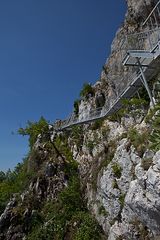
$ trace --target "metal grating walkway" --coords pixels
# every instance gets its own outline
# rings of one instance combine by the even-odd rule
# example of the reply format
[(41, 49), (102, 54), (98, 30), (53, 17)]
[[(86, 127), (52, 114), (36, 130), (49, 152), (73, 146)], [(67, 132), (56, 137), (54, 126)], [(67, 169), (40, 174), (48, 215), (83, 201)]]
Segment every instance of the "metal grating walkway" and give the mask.
[[(123, 42), (119, 50), (120, 54), (119, 55), (121, 59), (117, 59), (122, 62), (122, 67), (126, 66), (131, 69), (126, 73), (121, 75), (123, 75), (120, 81), (124, 85), (118, 86), (115, 99), (106, 103), (104, 107), (91, 110), (84, 118), (76, 117), (72, 115), (66, 120), (65, 120), (56, 126), (57, 130), (63, 130), (70, 127), (75, 125), (87, 123), (100, 119), (104, 118), (114, 113), (119, 110), (122, 106), (122, 99), (130, 99), (138, 90), (141, 86), (145, 86), (150, 98), (152, 103), (154, 104), (150, 91), (148, 88), (148, 82), (158, 73), (160, 66), (160, 27), (157, 22), (160, 22), (160, 17), (159, 12), (160, 0), (144, 23), (144, 25), (151, 23), (154, 28), (150, 30), (134, 34), (128, 35)], [(153, 23), (156, 23), (156, 28), (155, 26)]]

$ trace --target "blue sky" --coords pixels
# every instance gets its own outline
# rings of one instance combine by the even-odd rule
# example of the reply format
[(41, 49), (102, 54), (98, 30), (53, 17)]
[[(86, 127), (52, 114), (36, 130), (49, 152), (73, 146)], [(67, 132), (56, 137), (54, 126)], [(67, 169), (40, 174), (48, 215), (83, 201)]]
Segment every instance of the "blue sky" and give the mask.
[(110, 51), (110, 46), (116, 31), (123, 21), (126, 8), (125, 1), (113, 0), (19, 0), (2, 0), (0, 3), (0, 81), (1, 85), (0, 90), (0, 170), (12, 169), (27, 154), (28, 148), (27, 139), (12, 133), (17, 131), (18, 128), (26, 125), (27, 120), (36, 121), (43, 115), (47, 120), (53, 121), (57, 118), (64, 118), (71, 112), (74, 100), (78, 98), (80, 90), (84, 82), (94, 83), (98, 80), (103, 65)]

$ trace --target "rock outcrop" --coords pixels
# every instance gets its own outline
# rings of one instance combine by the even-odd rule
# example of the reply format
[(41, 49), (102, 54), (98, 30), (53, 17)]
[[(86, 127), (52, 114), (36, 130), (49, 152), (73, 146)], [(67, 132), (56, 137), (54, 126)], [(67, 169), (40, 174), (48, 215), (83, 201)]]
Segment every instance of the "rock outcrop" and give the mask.
[[(89, 210), (103, 229), (105, 236), (101, 239), (114, 240), (156, 240), (160, 239), (160, 151), (154, 152), (149, 148), (148, 141), (149, 136), (152, 132), (152, 127), (150, 123), (144, 120), (149, 110), (149, 103), (140, 105), (126, 106), (123, 112), (114, 115), (107, 119), (82, 126), (75, 127), (66, 131), (57, 133), (51, 126), (48, 134), (45, 139), (49, 137), (51, 146), (39, 136), (29, 157), (28, 162), (28, 171), (34, 170), (35, 174), (26, 190), (22, 192), (20, 196), (14, 194), (0, 217), (0, 240), (12, 240), (25, 239), (31, 228), (31, 223), (37, 218), (40, 207), (44, 202), (54, 201), (57, 203), (59, 194), (68, 186), (70, 178), (66, 172), (69, 171), (66, 165), (69, 161), (74, 159), (78, 164), (78, 172), (80, 179), (85, 201)], [(124, 87), (128, 82), (128, 77), (133, 71), (123, 67), (119, 50), (123, 43), (126, 34), (138, 32), (142, 30), (142, 23), (157, 1), (153, 0), (127, 0), (128, 9), (125, 18), (124, 23), (117, 32), (111, 47), (111, 54), (103, 67), (100, 79), (93, 87), (94, 91), (94, 95), (85, 98), (80, 101), (78, 116), (80, 120), (86, 118), (90, 111), (98, 107), (105, 107), (109, 103), (111, 104), (117, 95)], [(74, 215), (67, 227), (67, 233), (64, 239), (67, 240), (74, 239), (72, 233), (72, 229), (78, 229), (82, 221), (79, 222)], [(159, 86), (159, 75), (154, 77), (153, 92), (155, 98), (159, 98), (159, 92), (156, 86)], [(62, 139), (67, 144), (62, 147), (60, 142)], [(50, 221), (44, 223), (44, 230)], [(127, 81), (120, 81), (122, 76)], [(93, 240), (98, 238), (94, 237), (88, 238)], [(66, 152), (66, 145), (70, 148)], [(55, 142), (59, 144), (57, 149)], [(59, 211), (62, 212), (62, 205)], [(80, 210), (84, 210), (84, 205)], [(71, 197), (74, 197), (71, 191)]]

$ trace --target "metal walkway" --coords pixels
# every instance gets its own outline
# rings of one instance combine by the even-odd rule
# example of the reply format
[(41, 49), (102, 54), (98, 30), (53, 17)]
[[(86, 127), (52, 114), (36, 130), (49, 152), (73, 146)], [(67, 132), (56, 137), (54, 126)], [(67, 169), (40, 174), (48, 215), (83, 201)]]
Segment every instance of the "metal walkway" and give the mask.
[(157, 24), (160, 23), (160, 0), (146, 20), (143, 25), (152, 23), (152, 30), (144, 31), (139, 33), (128, 35), (125, 39), (121, 45), (120, 49), (118, 50), (120, 58), (118, 60), (122, 65), (122, 69), (127, 68), (127, 72), (123, 70), (123, 72), (120, 80), (118, 75), (114, 77), (119, 79), (119, 84), (116, 90), (116, 96), (114, 100), (108, 100), (102, 108), (93, 109), (86, 114), (84, 118), (80, 117), (81, 116), (76, 117), (72, 114), (68, 119), (61, 122), (56, 126), (57, 130), (63, 130), (69, 127), (80, 124), (88, 123), (98, 119), (102, 119), (114, 113), (119, 110), (122, 106), (122, 99), (130, 99), (137, 92), (140, 87), (144, 85), (147, 91), (150, 98), (152, 105), (154, 102), (151, 92), (149, 88), (148, 83), (160, 70), (160, 26)]

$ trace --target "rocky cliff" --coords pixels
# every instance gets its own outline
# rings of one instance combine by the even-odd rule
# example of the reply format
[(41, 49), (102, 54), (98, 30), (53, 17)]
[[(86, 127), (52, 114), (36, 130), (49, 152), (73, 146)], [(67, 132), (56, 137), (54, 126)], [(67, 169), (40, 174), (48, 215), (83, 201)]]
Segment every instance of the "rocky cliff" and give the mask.
[[(21, 129), (21, 134), (29, 135), (31, 148), (29, 155), (18, 172), (14, 172), (13, 182), (16, 183), (10, 192), (14, 193), (9, 202), (9, 197), (3, 196), (0, 200), (9, 203), (0, 208), (2, 214), (0, 218), (0, 239), (14, 240), (21, 239), (60, 239), (91, 240), (95, 239), (122, 240), (145, 240), (160, 239), (160, 167), (159, 127), (159, 109), (150, 109), (149, 99), (143, 87), (137, 95), (129, 101), (125, 101), (123, 108), (106, 119), (96, 121), (85, 125), (73, 127), (62, 132), (56, 131), (53, 126), (41, 123), (31, 124), (25, 129)], [(124, 40), (126, 34), (142, 31), (141, 25), (157, 1), (151, 0), (127, 0), (128, 10), (125, 17), (124, 23), (117, 32), (111, 47), (111, 53), (104, 66), (99, 81), (90, 89), (85, 97), (79, 101), (77, 114), (81, 120), (91, 109), (104, 106), (116, 96), (117, 92), (122, 89), (126, 83), (119, 81), (122, 75), (127, 76), (133, 71), (122, 67), (119, 49)], [(152, 90), (160, 80), (160, 74), (156, 74), (151, 82)], [(3, 186), (7, 186), (9, 180), (1, 181), (0, 191), (3, 192)], [(155, 98), (159, 101), (159, 93), (154, 91)], [(25, 186), (19, 183), (25, 180)], [(156, 140), (156, 145), (150, 143)], [(20, 188), (15, 188), (18, 182)]]

